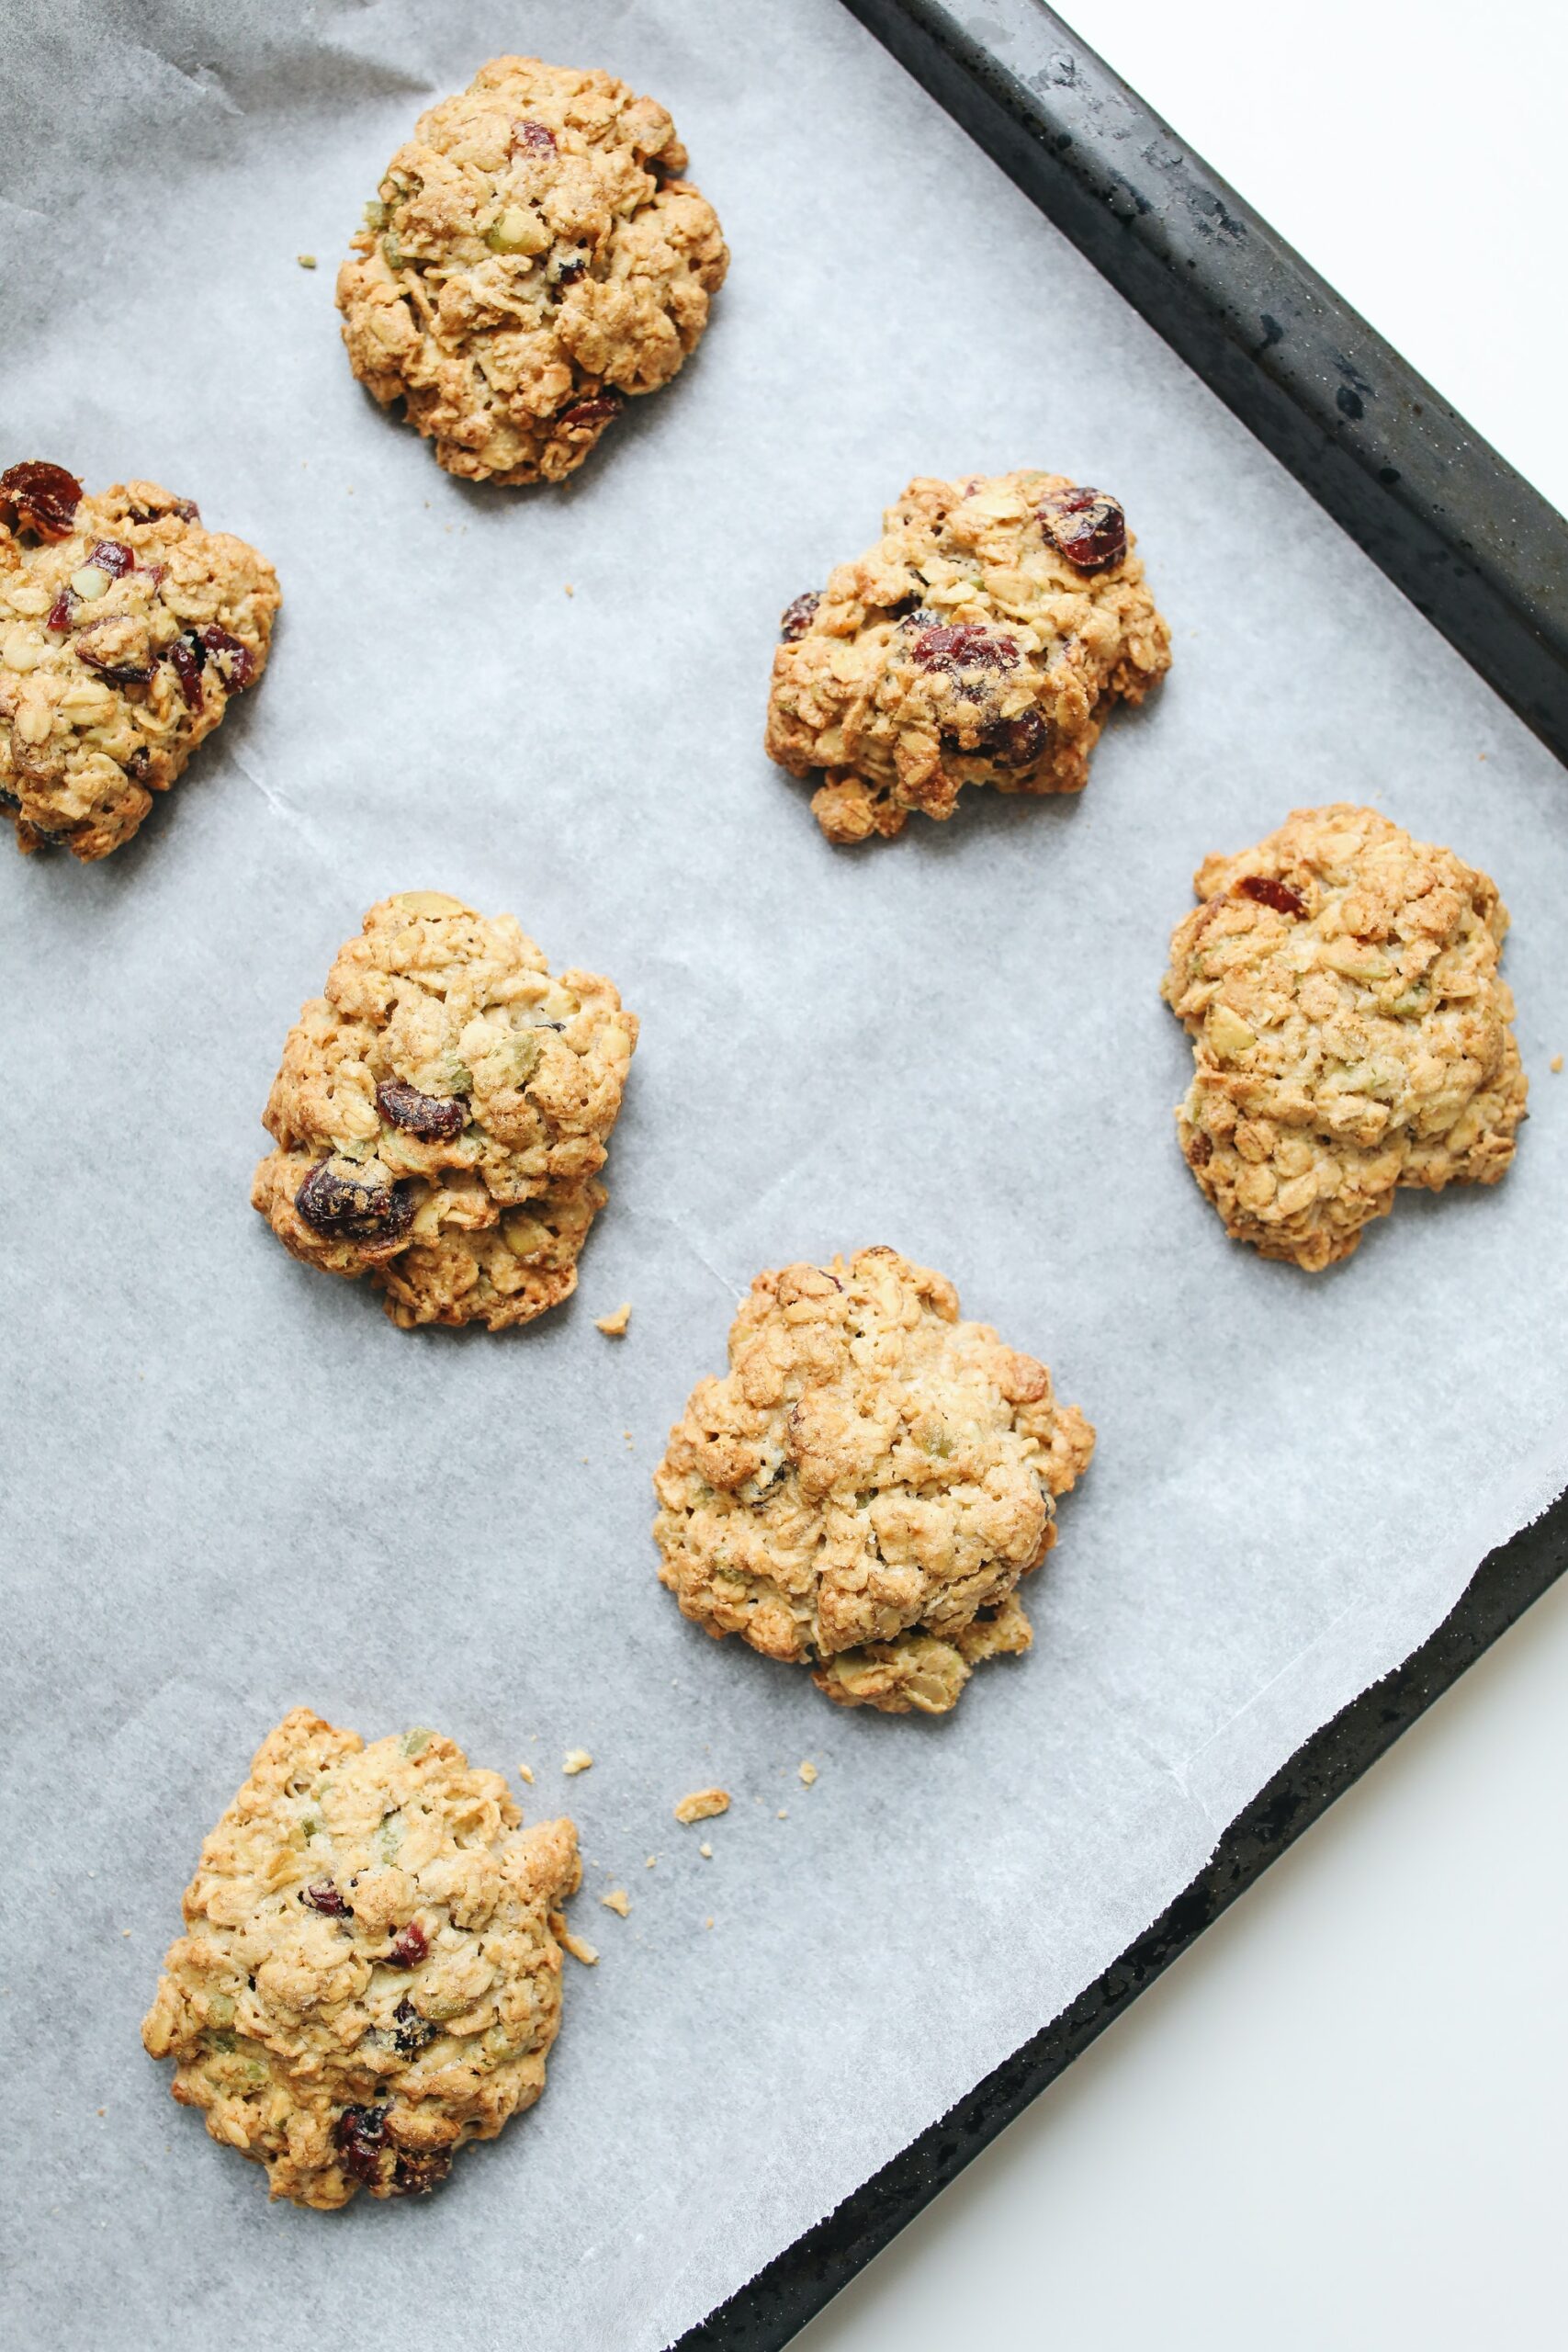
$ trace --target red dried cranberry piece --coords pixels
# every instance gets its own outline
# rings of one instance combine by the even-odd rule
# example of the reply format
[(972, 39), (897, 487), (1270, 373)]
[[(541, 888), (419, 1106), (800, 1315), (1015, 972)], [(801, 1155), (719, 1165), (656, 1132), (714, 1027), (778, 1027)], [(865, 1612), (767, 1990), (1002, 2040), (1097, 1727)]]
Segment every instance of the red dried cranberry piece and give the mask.
[(1014, 667), (1020, 658), (1016, 642), (976, 623), (947, 624), (931, 621), (919, 612), (902, 625), (908, 634), (910, 658), (925, 670), (975, 668), (1005, 670)]
[(254, 656), (239, 639), (219, 626), (210, 624), (203, 627), (197, 633), (225, 687), (232, 692), (243, 692), (252, 684), (255, 672)]
[(401, 1080), (392, 1080), (377, 1086), (376, 1104), (382, 1116), (392, 1124), (422, 1138), (447, 1140), (460, 1134), (468, 1118), (468, 1105), (461, 1098), (432, 1096)]
[(556, 152), (557, 143), (553, 134), (546, 125), (534, 119), (512, 120), (512, 145), (514, 152), (521, 150), (540, 154)]
[(1198, 1129), (1193, 1132), (1187, 1148), (1187, 1157), (1190, 1165), (1196, 1169), (1207, 1166), (1213, 1157), (1213, 1138), (1205, 1130)]
[(45, 461), (27, 461), (11, 466), (0, 473), (0, 515), (15, 528), (32, 531), (41, 539), (57, 540), (69, 537), (83, 492), (83, 483), (63, 468)]
[(598, 426), (617, 416), (623, 404), (620, 396), (606, 389), (598, 394), (583, 398), (558, 413), (554, 421), (558, 424), (578, 427)]
[(428, 2194), (449, 2176), (452, 2159), (450, 2153), (445, 2150), (418, 2152), (399, 2149), (396, 2155), (389, 2194), (397, 2197)]
[(334, 2139), (343, 2168), (353, 2177), (367, 2185), (378, 2181), (388, 2143), (385, 2127), (388, 2107), (350, 2106), (344, 2107), (334, 2126)]
[(197, 632), (192, 629), (185, 632), (171, 647), (169, 657), (186, 702), (192, 709), (200, 709), (203, 699), (200, 679), (207, 659), (206, 650)]
[(124, 684), (144, 684), (152, 677), (155, 665), (152, 661), (143, 663), (118, 662), (107, 659), (96, 646), (89, 629), (83, 629), (74, 636), (73, 649), (80, 659), (96, 671), (103, 679)]
[(174, 512), (180, 519), (189, 522), (200, 522), (200, 509), (195, 501), (183, 498), (176, 498), (174, 503)]
[(1040, 756), (1045, 747), (1049, 729), (1037, 708), (1031, 707), (1015, 717), (999, 720), (989, 731), (991, 752), (998, 764), (1010, 769), (1029, 765)]
[(797, 595), (786, 607), (780, 617), (780, 639), (785, 643), (797, 641), (807, 631), (822, 600), (820, 592), (810, 591)]
[(116, 579), (135, 569), (134, 550), (123, 543), (106, 539), (94, 542), (85, 561)]
[(1125, 514), (1118, 501), (1107, 493), (1086, 487), (1075, 487), (1050, 498), (1039, 508), (1037, 517), (1044, 532), (1066, 560), (1080, 571), (1093, 573), (1121, 562), (1126, 551)]
[(62, 633), (70, 629), (78, 601), (73, 591), (67, 587), (61, 591), (46, 619), (45, 626), (47, 630)]
[(352, 1917), (351, 1908), (334, 1884), (329, 1880), (307, 1885), (300, 1893), (300, 1901), (319, 1913), (331, 1917)]
[(388, 1964), (400, 1968), (412, 1968), (423, 1962), (428, 1954), (429, 1945), (425, 1932), (418, 1920), (410, 1922), (397, 1932), (385, 1957)]
[(1253, 876), (1243, 878), (1236, 886), (1237, 894), (1294, 919), (1303, 917), (1307, 910), (1305, 900), (1290, 886), (1270, 877)]
[(393, 2010), (394, 2030), (394, 2045), (399, 2054), (406, 2057), (414, 2055), (434, 2037), (439, 2029), (422, 2016), (406, 1995)]
[(354, 1176), (324, 1159), (310, 1171), (295, 1195), (295, 1206), (301, 1218), (315, 1231), (327, 1238), (382, 1242), (399, 1240), (411, 1226), (414, 1208), (412, 1188), (405, 1183), (388, 1184)]

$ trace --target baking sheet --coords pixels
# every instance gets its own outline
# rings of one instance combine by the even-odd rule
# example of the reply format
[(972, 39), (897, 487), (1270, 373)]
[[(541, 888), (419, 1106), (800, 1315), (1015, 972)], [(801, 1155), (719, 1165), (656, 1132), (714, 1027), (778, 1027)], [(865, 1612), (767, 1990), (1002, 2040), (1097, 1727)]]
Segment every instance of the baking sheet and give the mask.
[[(831, 0), (552, 6), (14, 6), (0, 175), (5, 456), (62, 459), (92, 483), (151, 474), (273, 555), (287, 599), (269, 673), (130, 847), (95, 869), (51, 857), (0, 863), (6, 1083), (11, 1958), (6, 1982), (13, 2307), (30, 2343), (396, 2343), (434, 2306), (479, 2348), (548, 2340), (656, 2352), (855, 2186), (1097, 1974), (1194, 1873), (1226, 1822), (1303, 1737), (1441, 1619), (1484, 1550), (1540, 1509), (1568, 1476), (1560, 1196), (1568, 1011), (1553, 957), (1568, 882), (1562, 771), (1150, 332)], [(269, 1725), (300, 1701), (370, 1736), (434, 1722), (492, 1766), (531, 1765), (528, 1815), (570, 1810), (591, 1859), (575, 1923), (604, 1957), (571, 1977), (547, 2098), (427, 2204), (298, 2214), (175, 2108), (136, 2034), (197, 1847)], [(1098, 1422), (1100, 1452), (1032, 1596), (1036, 1651), (983, 1669), (945, 1723), (837, 1713), (797, 1675), (688, 1628), (654, 1580), (649, 1473), (756, 1268), (883, 1238), (936, 1266)], [(1499, 1191), (1404, 1199), (1348, 1266), (1311, 1281), (1227, 1244), (1177, 1157), (1170, 1119), (1190, 1057), (1156, 989), (1194, 864), (1332, 797), (1365, 797), (1496, 874), (1517, 924), (1508, 953), (1534, 1115)], [(522, 1335), (398, 1333), (370, 1295), (290, 1262), (246, 1204), (262, 1106), (288, 1024), (374, 898), (412, 886), (514, 910), (554, 958), (609, 971), (645, 1024), (577, 1301)], [(457, 486), (351, 382), (336, 337), (331, 278), (360, 207), (419, 107), (508, 47), (608, 66), (669, 103), (736, 255), (702, 353), (560, 492)], [(910, 474), (1057, 466), (1123, 497), (1176, 641), (1163, 693), (1109, 729), (1080, 803), (987, 798), (862, 854), (830, 850), (759, 739), (777, 610), (859, 546)], [(727, 1819), (682, 1831), (672, 1801), (716, 1779), (736, 1793)], [(619, 1345), (591, 1319), (626, 1297), (635, 1314)]]

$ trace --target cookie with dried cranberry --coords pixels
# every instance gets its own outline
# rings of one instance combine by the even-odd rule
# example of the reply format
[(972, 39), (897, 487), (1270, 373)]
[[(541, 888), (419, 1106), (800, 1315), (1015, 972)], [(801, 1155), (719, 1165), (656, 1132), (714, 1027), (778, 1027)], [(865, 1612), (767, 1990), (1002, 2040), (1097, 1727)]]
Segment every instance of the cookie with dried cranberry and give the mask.
[(301, 1708), (291, 1713), (256, 1751), (249, 1778), (202, 1847), (200, 1862), (182, 1902), (186, 1931), (170, 1948), (141, 2038), (152, 2057), (175, 2059), (174, 2098), (204, 2111), (210, 2135), (267, 2168), (272, 2196), (321, 2210), (344, 2206), (362, 2187), (378, 2199), (427, 2193), (447, 2176), (456, 2151), (472, 2140), (490, 2139), (540, 2097), (561, 2013), (561, 1905), (581, 1883), (575, 1826), (564, 1818), (521, 1828), (522, 1815), (500, 1774), (472, 1767), (453, 1741), (423, 1729), (370, 1745)]
[(146, 481), (118, 485), (92, 496), (60, 465), (28, 460), (0, 472), (0, 808), (11, 819), (21, 851), (59, 844), (85, 862), (103, 857), (128, 841), (206, 736), (222, 722), (231, 697), (255, 684), (265, 668), (280, 595), (273, 566), (243, 539), (204, 528), (196, 504)]
[(1087, 783), (1089, 756), (1115, 702), (1138, 703), (1169, 666), (1169, 629), (1156, 608), (1118, 501), (1055, 474), (1028, 470), (952, 482), (918, 478), (886, 514), (883, 538), (787, 607), (774, 660), (765, 740), (769, 755), (796, 776), (824, 775), (811, 806), (826, 836), (841, 844), (899, 833), (912, 809), (944, 820), (965, 786), (987, 783), (1005, 792), (1076, 793)]
[(697, 1384), (655, 1476), (660, 1576), (685, 1614), (716, 1639), (734, 1633), (768, 1657), (811, 1666), (816, 1685), (838, 1704), (935, 1714), (951, 1710), (980, 1659), (1029, 1648), (1033, 1635), (1015, 1589), (1056, 1542), (1055, 1502), (1089, 1466), (1095, 1433), (1077, 1407), (1058, 1405), (1045, 1364), (1007, 1347), (990, 1327), (961, 1320), (957, 1295), (948, 1281), (885, 1248), (759, 1274), (729, 1332), (729, 1373)]
[(414, 890), (378, 904), (334, 961), (323, 996), (307, 1003), (288, 1039), (264, 1117), (276, 1147), (255, 1170), (252, 1202), (295, 1256), (346, 1278), (369, 1273), (399, 1325), (484, 1323), (492, 1330), (530, 1320), (570, 1295), (591, 1221), (608, 1196), (599, 1181), (639, 1027), (607, 978), (574, 968), (552, 977), (546, 956), (509, 914), (489, 919), (446, 894)]
[(1182, 1151), (1198, 1183), (1231, 1234), (1271, 1258), (1316, 1272), (1351, 1254), (1368, 1223), (1389, 1213), (1398, 1188), (1497, 1182), (1510, 1167), (1529, 1091), (1512, 1027), (1514, 1001), (1498, 967), (1509, 919), (1492, 878), (1366, 808), (1340, 804), (1301, 811), (1249, 851), (1208, 857), (1193, 879), (1201, 904), (1175, 928), (1162, 993), (1192, 1038), (1195, 1077), (1177, 1116)]
[(701, 337), (728, 256), (713, 208), (683, 176), (687, 158), (666, 109), (608, 75), (509, 55), (484, 65), (467, 91), (429, 108), (391, 162), (336, 283), (344, 341), (355, 374), (384, 405), (403, 397), (409, 420), (432, 441), (438, 464), (451, 474), (512, 484), (559, 481), (580, 465), (632, 397), (657, 390), (674, 376)]

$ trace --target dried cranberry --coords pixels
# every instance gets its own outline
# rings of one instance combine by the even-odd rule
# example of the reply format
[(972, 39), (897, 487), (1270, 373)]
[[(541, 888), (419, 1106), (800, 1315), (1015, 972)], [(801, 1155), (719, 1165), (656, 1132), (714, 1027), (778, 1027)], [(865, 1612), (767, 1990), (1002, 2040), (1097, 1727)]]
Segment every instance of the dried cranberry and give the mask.
[(235, 692), (244, 691), (253, 682), (255, 672), (254, 656), (239, 639), (219, 626), (211, 624), (202, 627), (197, 635), (226, 688)]
[(385, 1957), (388, 1964), (400, 1968), (412, 1968), (423, 1961), (428, 1954), (429, 1945), (425, 1932), (418, 1920), (410, 1922), (397, 1932)]
[(558, 413), (554, 421), (558, 424), (578, 427), (597, 426), (614, 419), (619, 413), (623, 403), (619, 395), (607, 390), (598, 394), (583, 398)]
[(45, 626), (47, 630), (62, 633), (70, 629), (77, 605), (77, 600), (73, 591), (67, 587), (61, 591), (46, 619)]
[(393, 2013), (394, 2026), (394, 2045), (399, 2054), (406, 2057), (414, 2055), (436, 2035), (437, 2028), (423, 2018), (406, 1995), (399, 2003)]
[(202, 703), (201, 674), (207, 660), (207, 651), (198, 633), (192, 629), (185, 632), (172, 646), (169, 656), (185, 700), (192, 709), (200, 709)]
[(541, 154), (556, 153), (557, 142), (554, 136), (546, 125), (535, 119), (513, 119), (512, 123), (512, 144), (513, 151), (521, 150)]
[(385, 2126), (388, 2107), (346, 2106), (338, 2118), (333, 2133), (343, 2168), (353, 2177), (367, 2185), (376, 2183), (380, 2176), (382, 2157), (388, 2146)]
[(126, 773), (138, 782), (144, 782), (150, 773), (151, 760), (148, 749), (144, 745), (138, 748), (127, 762), (123, 763)]
[(397, 2197), (427, 2194), (447, 2177), (451, 2168), (451, 2154), (446, 2150), (420, 2152), (400, 2150), (396, 2153), (390, 2194)]
[(1299, 919), (1306, 914), (1306, 903), (1297, 891), (1288, 885), (1270, 877), (1253, 876), (1243, 878), (1235, 887), (1238, 894), (1285, 915)]
[(401, 1080), (392, 1080), (377, 1086), (376, 1104), (382, 1116), (392, 1124), (422, 1138), (447, 1140), (457, 1136), (467, 1123), (469, 1106), (461, 1098), (432, 1096)]
[(304, 1181), (295, 1196), (295, 1208), (306, 1223), (325, 1238), (384, 1242), (399, 1240), (412, 1224), (413, 1210), (412, 1190), (406, 1184), (367, 1180), (333, 1166), (330, 1159), (320, 1161)]
[(94, 542), (85, 561), (114, 578), (119, 578), (135, 568), (134, 551), (123, 543), (107, 539)]
[(183, 498), (175, 498), (173, 511), (181, 520), (198, 523), (200, 519), (200, 509), (195, 501)]
[(92, 632), (99, 624), (93, 624), (74, 634), (73, 649), (80, 659), (93, 668), (105, 679), (123, 684), (144, 684), (152, 677), (155, 664), (151, 661), (144, 662), (117, 662), (98, 650)]
[(933, 622), (919, 612), (902, 625), (908, 633), (910, 656), (917, 665), (926, 670), (974, 668), (1011, 669), (1020, 656), (1016, 642), (976, 623), (947, 624)]
[(0, 516), (17, 529), (29, 530), (45, 540), (58, 540), (69, 537), (83, 492), (82, 482), (62, 467), (44, 461), (27, 461), (11, 466), (0, 473)]
[(1075, 487), (1050, 498), (1039, 508), (1037, 517), (1044, 532), (1066, 560), (1080, 571), (1091, 574), (1120, 562), (1127, 550), (1125, 515), (1118, 501), (1107, 493), (1085, 487)]
[(1031, 707), (1014, 717), (999, 720), (988, 730), (988, 747), (998, 764), (1010, 768), (1024, 767), (1035, 761), (1045, 748), (1048, 733), (1046, 724), (1037, 708)]
[(332, 1881), (324, 1881), (306, 1886), (300, 1893), (300, 1901), (319, 1913), (331, 1917), (352, 1917), (350, 1907)]
[(1213, 1157), (1213, 1138), (1205, 1130), (1198, 1129), (1193, 1132), (1187, 1148), (1187, 1157), (1190, 1165), (1197, 1169), (1208, 1165)]
[(784, 610), (780, 618), (780, 636), (783, 642), (796, 642), (807, 631), (822, 600), (820, 592), (809, 591), (797, 595)]

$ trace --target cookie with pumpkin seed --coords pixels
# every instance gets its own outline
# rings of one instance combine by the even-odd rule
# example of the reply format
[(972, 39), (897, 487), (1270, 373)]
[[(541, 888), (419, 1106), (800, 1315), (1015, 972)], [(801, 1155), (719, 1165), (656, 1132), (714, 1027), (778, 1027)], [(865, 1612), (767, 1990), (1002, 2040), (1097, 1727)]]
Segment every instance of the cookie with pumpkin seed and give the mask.
[(1498, 967), (1509, 919), (1493, 878), (1363, 806), (1337, 804), (1300, 810), (1250, 850), (1208, 857), (1193, 878), (1201, 904), (1176, 926), (1162, 993), (1192, 1038), (1195, 1077), (1176, 1116), (1182, 1151), (1197, 1182), (1232, 1234), (1266, 1256), (1317, 1272), (1351, 1254), (1369, 1223), (1389, 1213), (1398, 1189), (1497, 1182), (1510, 1167), (1529, 1091), (1512, 1026), (1515, 1004)]
[(811, 805), (824, 833), (836, 843), (897, 835), (914, 809), (942, 820), (951, 816), (964, 786), (987, 783), (1005, 792), (1076, 793), (1087, 783), (1089, 755), (1116, 702), (1138, 703), (1169, 666), (1169, 629), (1155, 606), (1119, 501), (1045, 471), (1023, 470), (991, 478), (916, 479), (885, 516), (882, 539), (786, 607), (774, 660), (765, 741), (770, 756), (797, 776), (823, 775)]
[(170, 1948), (141, 2038), (152, 2057), (175, 2059), (174, 2098), (203, 2110), (210, 2135), (267, 2168), (273, 2196), (321, 2210), (344, 2206), (362, 2186), (378, 2199), (426, 2193), (444, 2178), (462, 2144), (491, 2137), (540, 2096), (560, 2018), (562, 1903), (581, 1883), (575, 1826), (566, 1818), (521, 1828), (521, 1813), (500, 1774), (472, 1768), (453, 1741), (423, 1729), (370, 1745), (301, 1708), (292, 1712), (257, 1750), (248, 1779), (209, 1837), (182, 1903), (186, 1931)]
[(260, 680), (281, 597), (273, 566), (243, 538), (205, 528), (195, 503), (140, 480), (89, 495), (67, 469), (47, 461), (25, 461), (0, 472), (0, 808), (14, 824), (18, 849), (62, 846), (82, 862), (100, 859), (128, 842), (206, 737), (221, 723), (232, 696)]
[(468, 89), (428, 108), (387, 168), (336, 283), (344, 341), (355, 374), (384, 405), (403, 398), (409, 421), (432, 442), (438, 465), (454, 475), (510, 484), (559, 481), (580, 466), (632, 397), (658, 390), (676, 374), (701, 337), (729, 258), (713, 209), (684, 175), (687, 156), (666, 109), (606, 74), (506, 55), (483, 65)]
[(484, 1323), (493, 1330), (528, 1321), (570, 1295), (590, 1224), (607, 1196), (599, 1178), (639, 1028), (609, 979), (575, 968), (552, 976), (545, 955), (509, 914), (489, 919), (444, 893), (412, 890), (377, 904), (334, 961), (322, 996), (307, 1002), (288, 1036), (263, 1120), (276, 1145), (254, 1173), (252, 1202), (294, 1256), (348, 1279), (368, 1273), (399, 1325)]

